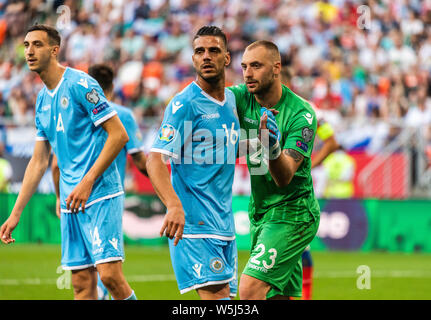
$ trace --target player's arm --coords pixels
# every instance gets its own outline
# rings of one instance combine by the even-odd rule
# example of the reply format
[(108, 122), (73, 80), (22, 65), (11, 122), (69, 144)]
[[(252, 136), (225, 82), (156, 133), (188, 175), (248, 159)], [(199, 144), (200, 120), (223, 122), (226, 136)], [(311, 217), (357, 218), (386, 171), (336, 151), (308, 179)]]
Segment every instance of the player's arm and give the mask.
[(158, 152), (150, 152), (147, 162), (147, 171), (152, 184), (157, 194), (166, 207), (167, 211), (162, 227), (160, 231), (160, 237), (164, 234), (172, 240), (175, 236), (174, 245), (176, 245), (182, 237), (185, 223), (185, 216), (182, 204), (175, 191), (171, 183), (170, 174), (166, 165), (163, 160), (163, 155)]
[(260, 140), (265, 147), (266, 145), (265, 152), (269, 153), (268, 169), (277, 186), (282, 187), (287, 186), (291, 181), (297, 170), (305, 158), (300, 153), (292, 149), (284, 149), (282, 153), (279, 143), (279, 138), (280, 134), (276, 125), (274, 116), (270, 111), (266, 110), (261, 117), (260, 130)]
[(135, 165), (141, 173), (148, 177), (148, 174), (146, 166), (147, 158), (144, 152), (142, 151), (141, 151), (131, 154), (132, 159)]
[(51, 165), (51, 169), (53, 180), (56, 197), (56, 214), (59, 219), (61, 215), (60, 198), (60, 190), (59, 185), (60, 175), (60, 171), (58, 165), (57, 158), (55, 154), (53, 154), (52, 162)]
[(127, 153), (131, 156), (134, 163), (140, 172), (146, 176), (148, 176), (146, 168), (146, 164), (147, 158), (143, 150), (143, 142), (141, 133), (138, 125), (131, 111), (123, 113), (120, 119), (122, 122), (126, 130), (129, 137), (129, 141), (127, 142), (126, 147)]
[(280, 146), (280, 139), (281, 135), (277, 126), (274, 115), (269, 110), (262, 108), (261, 113), (260, 132), (259, 137), (269, 160), (268, 167), (271, 175), (278, 187), (283, 187), (288, 185), (302, 163), (305, 157), (310, 157), (312, 149), (309, 144), (314, 142), (314, 134), (317, 124), (315, 120), (315, 116), (311, 116), (311, 123), (303, 117), (299, 116), (292, 126), (289, 129), (283, 146)]
[[(248, 154), (253, 154), (257, 152), (261, 147), (261, 143), (258, 137), (254, 137), (256, 138), (249, 138), (240, 140), (239, 142), (237, 154), (237, 158), (244, 156)], [(271, 111), (274, 116), (278, 114), (280, 112), (275, 109), (269, 109), (267, 110)]]
[(50, 150), (50, 146), (48, 140), (38, 140), (35, 144), (34, 151), (25, 171), (22, 186), (15, 204), (9, 217), (0, 229), (0, 238), (3, 243), (8, 244), (15, 241), (12, 237), (12, 232), (16, 227), (23, 211), (25, 207), (36, 190), (49, 164)]
[(326, 157), (330, 154), (335, 151), (340, 147), (338, 143), (335, 138), (334, 131), (330, 124), (326, 122), (322, 123), (319, 122), (318, 128), (316, 133), (323, 142), (323, 146), (313, 157), (312, 162), (311, 169), (321, 164)]
[(299, 167), (303, 163), (304, 158), (299, 152), (293, 149), (284, 149), (283, 151), (277, 159), (269, 161), (269, 170), (277, 186), (282, 187), (286, 186), (290, 183), (292, 179)]
[(129, 139), (127, 133), (118, 116), (115, 115), (110, 118), (101, 124), (102, 128), (107, 132), (108, 136), (103, 148), (99, 156), (93, 165), (81, 181), (69, 195), (66, 200), (66, 207), (73, 212), (78, 212), (79, 207), (81, 207), (84, 213), (85, 205), (91, 193), (94, 183), (111, 164), (128, 141)]
[[(187, 120), (193, 117), (190, 115), (191, 105), (180, 97), (175, 96), (170, 102), (165, 110), (163, 121), (153, 144), (146, 164), (149, 177), (154, 188), (161, 201), (165, 204), (167, 211), (160, 232), (161, 237), (164, 234), (171, 239), (175, 238), (174, 245), (177, 245), (182, 238), (185, 224), (185, 213), (181, 202), (173, 187), (171, 180), (169, 171), (164, 160), (166, 156), (176, 159), (181, 160), (182, 149), (185, 141), (188, 141), (189, 136), (185, 136), (184, 129), (184, 125)], [(173, 111), (173, 104), (178, 101), (183, 106)]]

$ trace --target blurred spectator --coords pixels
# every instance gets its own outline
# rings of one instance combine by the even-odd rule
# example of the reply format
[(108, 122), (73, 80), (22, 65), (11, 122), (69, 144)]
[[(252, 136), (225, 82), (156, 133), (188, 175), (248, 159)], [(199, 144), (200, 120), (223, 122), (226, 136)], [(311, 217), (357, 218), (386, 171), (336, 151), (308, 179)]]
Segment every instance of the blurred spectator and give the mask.
[[(109, 63), (115, 70), (116, 101), (133, 108), (139, 123), (146, 127), (155, 127), (151, 123), (160, 122), (164, 108), (174, 93), (193, 80), (193, 67), (191, 58), (191, 38), (202, 25), (217, 24), (227, 33), (232, 62), (227, 71), (227, 85), (243, 82), (240, 64), (244, 48), (253, 41), (260, 39), (272, 40), (279, 46), (283, 65), (290, 74), (290, 87), (325, 113), (336, 131), (344, 131), (352, 147), (359, 145), (368, 146), (374, 150), (383, 149), (382, 141), (392, 141), (400, 131), (399, 124), (429, 127), (431, 54), (431, 1), (302, 0), (243, 1), (239, 0), (134, 0), (40, 1), (0, 1), (0, 118), (6, 119), (15, 126), (33, 125), (35, 98), (42, 85), (37, 75), (30, 73), (25, 65), (22, 41), (28, 26), (35, 22), (58, 24), (59, 14), (55, 11), (61, 4), (70, 7), (70, 20), (66, 28), (61, 29), (62, 39), (61, 63), (84, 70), (92, 63)], [(358, 8), (366, 4), (370, 10), (367, 23), (360, 27)]]
[(29, 108), (23, 91), (20, 87), (14, 87), (12, 90), (8, 100), (8, 105), (12, 112), (14, 121), (18, 126), (32, 125), (33, 121), (33, 110)]
[(354, 180), (356, 162), (354, 158), (342, 150), (338, 150), (328, 156), (322, 163), (324, 169), (327, 176), (323, 195), (328, 198), (351, 198), (354, 194), (354, 185), (353, 178)]
[(407, 113), (405, 117), (405, 123), (407, 127), (416, 128), (420, 128), (424, 135), (425, 136), (427, 134), (428, 128), (431, 124), (431, 101), (427, 97), (426, 88), (422, 86), (417, 90), (411, 91), (409, 95), (409, 108)]
[(12, 168), (11, 164), (7, 160), (3, 158), (5, 150), (6, 143), (5, 138), (5, 132), (4, 127), (1, 123), (0, 126), (0, 192), (9, 192), (9, 184), (11, 180), (12, 176)]

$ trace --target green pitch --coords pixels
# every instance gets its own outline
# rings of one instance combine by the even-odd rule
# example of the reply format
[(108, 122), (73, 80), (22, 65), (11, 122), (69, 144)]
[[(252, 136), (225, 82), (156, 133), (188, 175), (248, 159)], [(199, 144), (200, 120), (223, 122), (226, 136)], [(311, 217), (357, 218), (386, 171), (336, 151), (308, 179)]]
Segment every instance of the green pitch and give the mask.
[[(326, 252), (312, 252), (315, 266), (315, 273), (313, 295), (314, 299), (372, 299), (431, 299), (431, 255), (417, 254)], [(0, 245), (0, 299), (72, 299), (73, 295), (68, 276), (59, 268), (60, 254), (60, 248), (56, 245), (30, 245), (14, 244), (9, 246)], [(199, 299), (195, 291), (180, 295), (177, 288), (169, 256), (168, 247), (148, 247), (126, 246), (126, 260), (124, 266), (125, 275), (136, 293), (139, 299), (169, 300), (174, 299)], [(239, 270), (242, 270), (248, 258), (248, 252), (242, 251), (239, 254)], [(367, 271), (371, 273), (367, 279)]]

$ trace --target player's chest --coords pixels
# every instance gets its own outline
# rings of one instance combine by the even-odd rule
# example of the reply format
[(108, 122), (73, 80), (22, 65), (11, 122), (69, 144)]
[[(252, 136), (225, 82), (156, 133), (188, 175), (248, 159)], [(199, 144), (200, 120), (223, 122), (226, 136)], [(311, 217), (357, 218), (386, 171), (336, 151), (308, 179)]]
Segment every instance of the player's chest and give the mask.
[(206, 130), (210, 132), (214, 135), (216, 135), (218, 131), (231, 130), (239, 131), (239, 123), (238, 118), (236, 114), (236, 106), (232, 103), (227, 102), (222, 105), (214, 103), (212, 104), (198, 105), (200, 104), (195, 105), (194, 112), (191, 122), (193, 131)]
[[(246, 130), (250, 135), (254, 132), (258, 133), (260, 127), (261, 115), (261, 107), (257, 102), (250, 107), (244, 111), (244, 113), (239, 115), (241, 126), (241, 128)], [(277, 126), (281, 133), (287, 131), (290, 126), (289, 121), (292, 116), (290, 110), (286, 110), (284, 109), (278, 109), (278, 114), (275, 114), (275, 118)]]
[(64, 133), (70, 129), (75, 128), (78, 121), (83, 116), (81, 110), (69, 95), (65, 93), (57, 93), (54, 97), (47, 96), (42, 99), (40, 105), (38, 112), (38, 118), (39, 124), (46, 133), (50, 135), (54, 135), (60, 133)]

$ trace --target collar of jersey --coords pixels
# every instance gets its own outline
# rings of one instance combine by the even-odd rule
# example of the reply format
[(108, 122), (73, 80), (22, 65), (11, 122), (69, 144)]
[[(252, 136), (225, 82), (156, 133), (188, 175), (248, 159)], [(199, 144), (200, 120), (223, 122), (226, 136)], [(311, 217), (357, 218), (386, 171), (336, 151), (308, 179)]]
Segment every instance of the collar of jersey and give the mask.
[[(282, 95), (281, 97), (275, 106), (269, 109), (276, 109), (276, 110), (281, 106), (282, 106), (286, 97), (288, 89), (287, 86), (286, 86), (282, 84)], [(257, 101), (256, 98), (254, 98), (256, 102), (258, 105), (262, 107)], [(254, 97), (254, 95), (252, 96)]]
[(64, 71), (61, 79), (54, 90), (53, 91), (49, 90), (46, 86), (46, 90), (48, 94), (52, 97), (54, 97), (61, 85), (64, 79), (64, 77), (68, 69), (68, 67), (66, 67), (65, 71)]
[(201, 90), (201, 94), (203, 95), (210, 100), (215, 103), (216, 103), (221, 106), (225, 106), (224, 105), (226, 101), (226, 94), (223, 101), (220, 101), (214, 98), (207, 93), (194, 81), (192, 82)]

